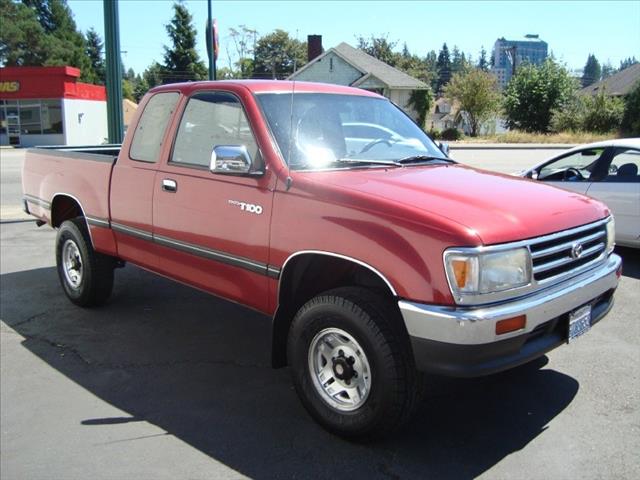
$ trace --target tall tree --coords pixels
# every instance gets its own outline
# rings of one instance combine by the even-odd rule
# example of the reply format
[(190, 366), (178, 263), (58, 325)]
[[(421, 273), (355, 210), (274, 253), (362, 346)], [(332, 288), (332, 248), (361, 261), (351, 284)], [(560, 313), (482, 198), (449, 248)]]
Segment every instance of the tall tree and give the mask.
[(86, 52), (91, 64), (91, 77), (88, 82), (103, 85), (105, 84), (106, 68), (103, 52), (103, 47), (104, 45), (98, 33), (92, 28), (87, 31), (86, 38)]
[(49, 45), (47, 41), (47, 35), (32, 9), (21, 3), (17, 3), (11, 0), (0, 0), (0, 63), (9, 66), (40, 66), (45, 64), (49, 55)]
[(231, 78), (251, 78), (253, 72), (254, 64), (253, 56), (257, 41), (258, 30), (250, 28), (245, 25), (241, 25), (237, 28), (230, 28), (229, 33), (235, 52), (236, 61), (232, 62), (228, 46), (227, 51), (229, 58), (229, 67), (230, 71), (227, 73), (223, 72)]
[(44, 64), (48, 66), (62, 66), (67, 65), (76, 67), (81, 70), (81, 80), (88, 81), (94, 76), (89, 58), (86, 54), (86, 44), (84, 36), (77, 28), (73, 15), (65, 0), (22, 0), (23, 4), (30, 8), (35, 14), (45, 33), (48, 46), (47, 58)]
[(565, 68), (549, 58), (541, 65), (522, 64), (518, 69), (516, 74), (510, 81), (505, 90), (505, 96), (504, 107), (507, 118), (507, 125), (511, 128), (516, 128), (531, 132), (540, 132), (544, 133), (550, 130), (552, 114), (554, 110), (561, 109), (570, 102), (577, 87), (577, 83)]
[(603, 80), (615, 73), (615, 69), (611, 64), (609, 60), (602, 65), (601, 70), (601, 79)]
[(639, 62), (638, 61), (633, 55), (633, 57), (629, 57), (625, 59), (620, 62), (620, 66), (619, 71), (623, 70)]
[(478, 59), (477, 68), (478, 68), (483, 71), (488, 71), (489, 69), (489, 63), (486, 56), (487, 53), (484, 47), (485, 46), (482, 46), (480, 52), (479, 61)]
[(451, 75), (451, 61), (450, 57), (449, 50), (446, 43), (444, 43), (438, 55), (437, 59), (436, 68), (437, 66), (438, 79), (436, 87), (436, 92), (441, 93), (445, 85), (450, 81)]
[(601, 68), (600, 64), (594, 54), (589, 54), (587, 61), (584, 68), (582, 78), (581, 80), (583, 88), (588, 86), (594, 83), (599, 81), (601, 77)]
[(471, 69), (454, 74), (445, 89), (445, 97), (458, 102), (460, 110), (460, 115), (466, 119), (471, 129), (471, 137), (477, 136), (483, 124), (495, 117), (500, 107), (500, 95), (498, 90), (496, 76), (479, 69)]
[(427, 73), (426, 75), (430, 84), (432, 91), (436, 92), (437, 90), (438, 79), (437, 56), (435, 50), (430, 50), (425, 57), (424, 62)]
[(278, 29), (273, 32), (260, 38), (257, 42), (255, 52), (255, 62), (253, 76), (256, 78), (267, 78), (280, 79), (285, 78), (293, 73), (294, 69), (298, 69), (306, 63), (306, 42), (301, 42), (296, 39), (291, 38), (287, 32)]
[(81, 79), (89, 82), (93, 75), (89, 59), (86, 54), (86, 46), (83, 34), (77, 30), (72, 14), (65, 0), (23, 0), (19, 2), (8, 0), (0, 0), (0, 61), (11, 66), (73, 66), (81, 69)]
[(193, 17), (183, 3), (179, 2), (173, 4), (174, 15), (170, 23), (165, 26), (171, 42), (171, 47), (164, 46), (163, 84), (194, 80), (203, 80), (209, 78), (206, 66), (200, 59), (196, 50), (196, 43), (197, 31), (193, 25)]
[(361, 36), (358, 39), (358, 43), (357, 48), (378, 59), (392, 66), (396, 66), (400, 55), (392, 51), (397, 45), (397, 41), (389, 41), (387, 36), (382, 36), (378, 37), (372, 36), (368, 39)]

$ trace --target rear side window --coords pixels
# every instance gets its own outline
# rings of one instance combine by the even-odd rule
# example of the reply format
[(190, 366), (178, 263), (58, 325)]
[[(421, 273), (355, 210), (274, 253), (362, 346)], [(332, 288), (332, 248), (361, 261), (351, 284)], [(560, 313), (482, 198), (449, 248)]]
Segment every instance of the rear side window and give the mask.
[(242, 145), (246, 147), (252, 159), (256, 159), (258, 148), (247, 118), (240, 102), (234, 95), (222, 92), (203, 92), (195, 95), (190, 99), (185, 109), (179, 128), (175, 142), (171, 162), (187, 165), (209, 167), (213, 147), (221, 145)]
[(177, 103), (179, 99), (180, 94), (176, 92), (156, 93), (148, 102), (140, 118), (135, 131), (130, 151), (130, 157), (134, 160), (149, 162), (156, 162), (161, 148), (166, 128)]

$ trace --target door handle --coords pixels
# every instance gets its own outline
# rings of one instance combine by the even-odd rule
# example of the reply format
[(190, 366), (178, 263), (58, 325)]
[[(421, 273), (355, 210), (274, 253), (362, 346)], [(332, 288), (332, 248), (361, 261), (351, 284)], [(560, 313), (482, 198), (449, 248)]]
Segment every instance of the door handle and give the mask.
[(175, 180), (169, 179), (163, 179), (162, 182), (162, 190), (167, 192), (171, 192), (175, 193), (177, 190), (177, 183)]

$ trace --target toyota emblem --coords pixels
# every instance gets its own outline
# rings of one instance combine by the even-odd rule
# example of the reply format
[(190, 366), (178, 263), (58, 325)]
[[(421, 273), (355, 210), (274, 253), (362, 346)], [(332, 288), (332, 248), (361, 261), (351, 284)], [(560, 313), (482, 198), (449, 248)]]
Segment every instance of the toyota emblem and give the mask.
[(583, 245), (580, 243), (575, 243), (572, 245), (571, 252), (571, 257), (574, 259), (578, 259), (582, 256), (583, 252)]

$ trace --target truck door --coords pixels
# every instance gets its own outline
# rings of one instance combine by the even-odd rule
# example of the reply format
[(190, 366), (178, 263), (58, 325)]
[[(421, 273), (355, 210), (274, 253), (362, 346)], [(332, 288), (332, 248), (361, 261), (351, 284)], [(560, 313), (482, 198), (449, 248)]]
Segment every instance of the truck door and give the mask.
[[(189, 98), (181, 117), (172, 149), (167, 162), (160, 165), (154, 187), (154, 206), (153, 210), (154, 240), (158, 245), (159, 271), (179, 280), (221, 296), (266, 311), (268, 286), (267, 270), (269, 230), (273, 193), (269, 186), (273, 178), (271, 172), (261, 166), (261, 153), (241, 101), (235, 94), (216, 91), (198, 91)], [(212, 173), (209, 169), (213, 150), (215, 146), (244, 146), (253, 164), (254, 174), (246, 175)]]
[(110, 194), (111, 224), (117, 241), (118, 257), (128, 260), (145, 267), (154, 269), (157, 261), (152, 235), (153, 230), (152, 203), (155, 179), (159, 160), (163, 152), (169, 151), (164, 147), (168, 127), (181, 95), (177, 92), (162, 92), (153, 95), (143, 107), (144, 109), (138, 121), (130, 147), (123, 145), (118, 161), (113, 170)]

